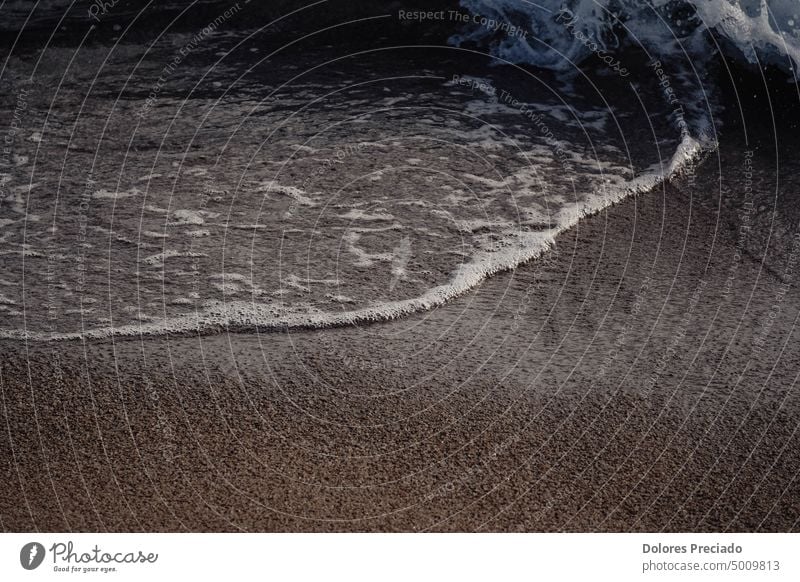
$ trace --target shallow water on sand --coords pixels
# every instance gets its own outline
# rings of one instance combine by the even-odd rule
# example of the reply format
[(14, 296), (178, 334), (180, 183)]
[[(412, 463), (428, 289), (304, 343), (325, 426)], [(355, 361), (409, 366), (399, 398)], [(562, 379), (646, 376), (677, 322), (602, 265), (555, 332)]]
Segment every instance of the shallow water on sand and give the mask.
[[(3, 174), (0, 303), (3, 337), (59, 338), (200, 330), (318, 326), (389, 318), (438, 305), (470, 289), (488, 276), (541, 254), (564, 228), (633, 192), (648, 189), (694, 153), (694, 143), (683, 141), (671, 122), (654, 72), (632, 85), (619, 77), (558, 77), (510, 67), (490, 67), (479, 57), (449, 48), (421, 51), (411, 48), (337, 56), (329, 50), (268, 53), (247, 32), (219, 33), (219, 37), (196, 48), (188, 35), (167, 35), (150, 49), (133, 45), (49, 48), (47, 60), (12, 56), (6, 71), (15, 88), (3, 101), (2, 116), (16, 121), (12, 153)], [(184, 47), (192, 48), (185, 60), (174, 61)]]

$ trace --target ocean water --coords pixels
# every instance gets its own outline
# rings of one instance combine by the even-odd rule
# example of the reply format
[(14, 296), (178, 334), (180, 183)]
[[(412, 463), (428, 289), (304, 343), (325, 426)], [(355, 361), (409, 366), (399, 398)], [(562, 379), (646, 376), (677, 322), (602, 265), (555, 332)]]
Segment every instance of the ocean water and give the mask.
[[(728, 56), (759, 66), (769, 63), (793, 72), (800, 61), (800, 4), (794, 0), (545, 0), (537, 2), (514, 0), (462, 0), (461, 4), (476, 15), (470, 28), (454, 36), (452, 41), (459, 44), (473, 39), (490, 46), (494, 54), (510, 61), (563, 70), (574, 68), (593, 53), (604, 51), (611, 53), (635, 46), (642, 48), (655, 58), (679, 60), (687, 56), (694, 60), (706, 61), (710, 53), (721, 49)], [(531, 33), (526, 35), (515, 34), (497, 35), (495, 29), (504, 25), (513, 25)]]
[[(6, 87), (0, 107), (6, 145), (0, 176), (0, 338), (43, 340), (332, 326), (391, 319), (437, 306), (472, 289), (494, 273), (513, 268), (548, 251), (562, 231), (615, 202), (652, 189), (678, 172), (691, 172), (692, 164), (715, 145), (717, 96), (709, 77), (704, 30), (671, 3), (663, 27), (680, 29), (682, 43), (666, 44), (650, 13), (643, 16), (624, 1), (627, 29), (639, 31), (645, 51), (610, 50), (622, 45), (607, 17), (613, 3), (572, 3), (571, 27), (512, 2), (464, 1), (479, 24), (452, 37), (450, 46), (338, 50), (330, 45), (269, 45), (244, 16), (235, 13), (219, 25), (196, 33), (165, 30), (147, 43), (120, 35), (96, 41), (53, 44), (41, 50), (7, 50), (2, 74)], [(743, 4), (723, 2), (695, 6), (694, 19), (702, 16), (735, 45), (745, 22), (752, 22), (741, 58), (794, 59), (794, 45), (774, 42), (791, 10), (779, 2), (768, 4), (780, 18), (765, 19)], [(497, 41), (481, 17), (528, 27), (539, 35)], [(569, 67), (553, 55), (570, 54)]]

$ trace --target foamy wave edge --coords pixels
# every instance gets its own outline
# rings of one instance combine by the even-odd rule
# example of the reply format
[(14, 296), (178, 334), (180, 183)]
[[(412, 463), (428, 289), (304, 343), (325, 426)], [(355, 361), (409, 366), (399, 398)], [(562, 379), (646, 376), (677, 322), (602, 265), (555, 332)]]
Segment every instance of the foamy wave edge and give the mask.
[(215, 302), (194, 313), (163, 319), (159, 321), (106, 327), (67, 333), (43, 332), (23, 330), (0, 330), (0, 339), (43, 342), (54, 341), (104, 339), (115, 337), (147, 337), (185, 335), (212, 335), (227, 332), (247, 333), (329, 328), (389, 321), (412, 314), (437, 308), (469, 291), (486, 279), (498, 273), (510, 270), (539, 257), (553, 246), (558, 235), (576, 225), (579, 221), (631, 196), (646, 193), (695, 164), (702, 155), (716, 149), (718, 143), (706, 133), (697, 138), (687, 134), (682, 139), (668, 163), (659, 170), (642, 173), (623, 186), (591, 197), (585, 203), (568, 205), (559, 212), (557, 227), (544, 231), (519, 233), (510, 248), (500, 252), (480, 252), (457, 270), (449, 283), (433, 288), (419, 297), (346, 312), (317, 314), (299, 313), (276, 316), (269, 306), (245, 301)]

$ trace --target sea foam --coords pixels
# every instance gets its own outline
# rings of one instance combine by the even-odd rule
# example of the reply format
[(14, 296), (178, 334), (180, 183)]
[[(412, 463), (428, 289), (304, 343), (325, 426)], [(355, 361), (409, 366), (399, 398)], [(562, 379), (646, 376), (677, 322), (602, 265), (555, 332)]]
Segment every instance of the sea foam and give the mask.
[[(488, 46), (497, 57), (513, 62), (560, 70), (572, 69), (593, 53), (620, 53), (629, 45), (641, 46), (654, 58), (704, 58), (720, 44), (729, 55), (759, 66), (768, 61), (789, 71), (800, 65), (800, 6), (796, 0), (637, 0), (540, 0), (534, 3), (515, 0), (461, 0), (461, 5), (476, 16), (471, 27), (451, 40), (456, 44), (475, 41)], [(497, 34), (492, 28), (480, 25), (485, 21), (508, 22), (532, 33), (524, 36)]]
[[(107, 337), (319, 328), (389, 320), (437, 307), (472, 290), (488, 277), (536, 258), (553, 246), (558, 236), (582, 219), (630, 196), (648, 191), (688, 167), (714, 143), (710, 119), (702, 111), (707, 95), (687, 92), (693, 81), (665, 62), (663, 76), (681, 97), (686, 109), (677, 116), (654, 74), (641, 78), (648, 115), (637, 118), (640, 97), (623, 79), (610, 105), (603, 93), (577, 89), (568, 74), (545, 78), (511, 68), (492, 80), (467, 75), (443, 83), (444, 74), (407, 82), (415, 101), (385, 104), (332, 84), (305, 85), (312, 94), (332, 96), (326, 106), (293, 111), (266, 103), (254, 116), (247, 100), (233, 101), (215, 110), (214, 123), (207, 127), (191, 112), (176, 116), (170, 135), (177, 142), (194, 137), (202, 124), (205, 147), (225, 145), (214, 164), (161, 149), (154, 160), (103, 144), (90, 190), (79, 170), (89, 166), (89, 155), (68, 166), (70, 182), (62, 188), (63, 212), (39, 226), (30, 224), (31, 208), (52, 213), (51, 182), (27, 195), (28, 220), (7, 224), (1, 249), (17, 279), (2, 294), (25, 313), (5, 313), (0, 338), (42, 340), (98, 339)], [(88, 109), (100, 120), (112, 119), (123, 133), (129, 111), (99, 96)], [(60, 176), (54, 154), (37, 161), (36, 176)], [(146, 135), (162, 132), (163, 120), (153, 112), (136, 130)], [(32, 181), (26, 169), (12, 171), (9, 190)], [(165, 111), (182, 111), (184, 99), (160, 99)], [(118, 177), (123, 159), (132, 178)], [(52, 249), (70, 249), (67, 257)], [(44, 230), (55, 221), (58, 230)]]

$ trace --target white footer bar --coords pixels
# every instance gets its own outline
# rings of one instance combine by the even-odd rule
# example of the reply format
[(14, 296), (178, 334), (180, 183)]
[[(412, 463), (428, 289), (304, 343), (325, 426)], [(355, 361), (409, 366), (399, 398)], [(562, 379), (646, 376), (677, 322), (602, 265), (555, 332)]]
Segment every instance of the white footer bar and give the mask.
[(408, 580), (465, 581), (609, 580), (766, 581), (800, 580), (800, 534), (51, 534), (0, 534), (0, 580), (189, 580), (247, 580), (404, 581)]

